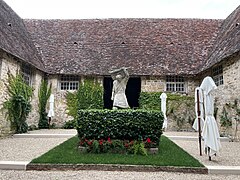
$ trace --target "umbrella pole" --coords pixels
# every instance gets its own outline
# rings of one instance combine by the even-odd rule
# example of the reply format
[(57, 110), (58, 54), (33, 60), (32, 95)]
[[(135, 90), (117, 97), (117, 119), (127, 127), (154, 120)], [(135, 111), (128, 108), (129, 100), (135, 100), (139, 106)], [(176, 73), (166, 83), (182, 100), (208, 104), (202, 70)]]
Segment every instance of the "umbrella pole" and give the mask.
[(50, 129), (51, 117), (49, 117), (48, 122), (48, 128)]
[(201, 123), (200, 115), (201, 111), (200, 113), (200, 108), (199, 103), (200, 105), (199, 98), (199, 91), (197, 88), (197, 107), (198, 121), (198, 126), (199, 138), (199, 142), (200, 156), (202, 156), (202, 152), (201, 139), (201, 124), (200, 121)]

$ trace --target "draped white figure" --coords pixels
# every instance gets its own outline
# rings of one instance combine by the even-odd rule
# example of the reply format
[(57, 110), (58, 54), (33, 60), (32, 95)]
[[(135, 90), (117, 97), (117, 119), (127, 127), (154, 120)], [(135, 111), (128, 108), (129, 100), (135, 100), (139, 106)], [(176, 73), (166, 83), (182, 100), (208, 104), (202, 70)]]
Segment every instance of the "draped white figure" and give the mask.
[(49, 100), (49, 108), (48, 117), (53, 117), (55, 115), (54, 112), (54, 96), (55, 95), (51, 94)]
[(161, 110), (163, 114), (164, 118), (164, 120), (162, 128), (165, 129), (167, 128), (167, 123), (166, 108), (166, 103), (167, 97), (166, 93), (162, 93), (160, 96), (161, 102)]

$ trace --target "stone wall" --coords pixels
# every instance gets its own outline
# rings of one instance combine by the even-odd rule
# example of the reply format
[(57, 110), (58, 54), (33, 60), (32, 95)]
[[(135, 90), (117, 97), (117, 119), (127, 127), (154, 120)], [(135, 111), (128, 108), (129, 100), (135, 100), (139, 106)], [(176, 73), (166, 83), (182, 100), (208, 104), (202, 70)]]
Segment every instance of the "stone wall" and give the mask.
[[(66, 99), (65, 97), (67, 93), (67, 91), (61, 91), (59, 87), (58, 76), (59, 75), (50, 75), (48, 78), (49, 83), (53, 84), (52, 85), (52, 94), (54, 94), (54, 108), (55, 116), (51, 118), (52, 123), (56, 124), (57, 127), (61, 127), (64, 123), (64, 122), (72, 119), (72, 117), (69, 117), (67, 114), (66, 107)], [(47, 113), (49, 109), (49, 104), (47, 104)]]
[[(0, 51), (0, 68), (1, 66), (0, 73), (0, 110), (2, 107), (2, 105), (6, 98), (8, 98), (7, 90), (6, 85), (8, 76), (7, 73), (9, 72), (15, 75), (19, 68), (20, 67), (18, 62), (4, 52)], [(5, 136), (11, 133), (10, 122), (6, 120), (5, 113), (6, 112), (0, 112), (0, 137), (3, 136)]]
[(33, 95), (31, 101), (32, 109), (27, 119), (27, 123), (29, 126), (33, 125), (37, 126), (39, 121), (39, 117), (38, 106), (39, 103), (38, 98), (38, 93), (41, 83), (42, 80), (44, 75), (41, 71), (34, 69), (33, 70), (32, 83), (32, 87), (34, 91), (33, 90)]
[[(18, 72), (19, 72), (21, 63), (15, 58), (2, 51), (0, 51), (0, 100), (0, 109), (2, 108), (2, 104), (8, 97), (6, 85), (8, 77), (8, 72), (9, 72), (14, 75)], [(37, 127), (39, 117), (38, 108), (38, 90), (42, 79), (43, 73), (33, 68), (32, 85), (32, 86), (34, 90), (32, 99), (31, 103), (32, 105), (32, 111), (31, 111), (27, 120), (28, 125), (36, 125)], [(4, 136), (9, 134), (11, 133), (10, 122), (6, 120), (5, 114), (4, 112), (0, 112), (0, 136)]]
[[(217, 118), (218, 123), (220, 122), (220, 118), (222, 114), (223, 107), (228, 103), (229, 103), (233, 104), (235, 99), (240, 99), (240, 58), (239, 56), (231, 59), (229, 59), (224, 63), (223, 64), (223, 76), (224, 84), (219, 86), (218, 87), (217, 89), (214, 93), (215, 97), (216, 105), (218, 109)], [(231, 136), (233, 133), (234, 128), (235, 130), (235, 121), (233, 116), (233, 112), (229, 111), (229, 115), (233, 121), (232, 129), (228, 132)], [(222, 131), (224, 131), (224, 128), (222, 128)]]
[[(156, 77), (152, 76), (154, 77), (141, 77), (141, 91), (144, 92), (162, 92), (166, 90), (166, 81), (165, 77)], [(190, 77), (189, 78), (185, 78), (186, 94), (193, 95), (194, 95), (195, 87), (199, 86), (199, 80), (194, 80), (197, 78)]]
[(166, 87), (165, 86), (166, 82), (165, 78), (161, 77), (142, 77), (141, 80), (141, 91), (144, 92), (162, 92), (164, 91)]
[[(62, 127), (64, 124), (66, 122), (73, 119), (73, 117), (69, 116), (68, 115), (67, 107), (66, 102), (66, 95), (68, 91), (60, 90), (59, 85), (59, 75), (50, 75), (48, 80), (52, 85), (52, 93), (53, 93), (55, 98), (54, 107), (55, 116), (52, 118), (51, 122), (55, 124), (57, 128), (58, 127)], [(96, 79), (98, 83), (103, 84), (103, 78), (101, 77), (95, 77), (95, 81)], [(83, 82), (84, 81), (84, 77), (81, 77), (81, 82)], [(49, 106), (47, 106), (47, 111), (49, 108)], [(73, 91), (69, 91), (70, 92), (75, 92)]]

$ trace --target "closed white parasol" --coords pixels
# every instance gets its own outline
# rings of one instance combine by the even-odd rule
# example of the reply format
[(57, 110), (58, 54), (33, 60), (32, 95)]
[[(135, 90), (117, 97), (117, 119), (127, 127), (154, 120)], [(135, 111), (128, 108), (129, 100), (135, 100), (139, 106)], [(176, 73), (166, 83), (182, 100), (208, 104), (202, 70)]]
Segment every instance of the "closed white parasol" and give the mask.
[(166, 109), (166, 103), (167, 97), (166, 93), (162, 93), (160, 96), (161, 102), (161, 110), (164, 116), (164, 120), (162, 128), (165, 129), (167, 128), (167, 124)]
[(217, 87), (211, 77), (205, 77), (200, 87), (203, 91), (204, 105), (205, 115), (205, 119), (203, 128), (202, 132), (202, 136), (204, 140), (205, 149), (206, 147), (208, 150), (209, 160), (211, 160), (211, 156), (216, 154), (220, 149), (221, 148), (219, 131), (218, 128), (216, 121), (214, 117), (214, 99), (212, 95), (213, 89), (214, 91)]
[(50, 118), (54, 116), (55, 115), (54, 112), (54, 96), (55, 95), (51, 94), (49, 100), (49, 108), (48, 117), (50, 117)]

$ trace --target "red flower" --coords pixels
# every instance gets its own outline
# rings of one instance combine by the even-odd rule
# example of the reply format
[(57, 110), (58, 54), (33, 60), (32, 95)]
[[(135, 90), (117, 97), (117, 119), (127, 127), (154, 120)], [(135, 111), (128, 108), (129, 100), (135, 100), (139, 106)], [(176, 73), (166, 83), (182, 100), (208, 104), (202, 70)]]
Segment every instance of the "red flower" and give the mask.
[(107, 141), (110, 143), (111, 143), (111, 140), (109, 136)]
[(93, 142), (89, 141), (86, 143), (90, 146), (93, 144), (91, 143)]
[(129, 145), (133, 145), (134, 143), (134, 141), (130, 141)]
[(99, 145), (103, 145), (103, 141), (105, 140), (102, 139), (100, 140), (99, 141)]
[(146, 142), (147, 140), (147, 143), (151, 143), (151, 142), (150, 138), (147, 138)]

